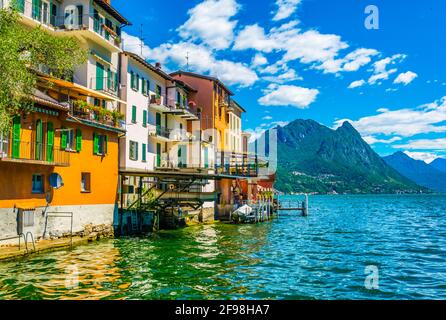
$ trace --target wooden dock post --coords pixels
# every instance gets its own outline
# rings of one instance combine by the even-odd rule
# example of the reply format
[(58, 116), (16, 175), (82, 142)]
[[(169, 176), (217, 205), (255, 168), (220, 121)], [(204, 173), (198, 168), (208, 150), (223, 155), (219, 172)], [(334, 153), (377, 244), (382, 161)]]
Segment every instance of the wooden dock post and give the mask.
[(305, 201), (303, 207), (303, 214), (304, 216), (308, 216), (309, 212), (309, 201), (308, 194), (305, 194)]

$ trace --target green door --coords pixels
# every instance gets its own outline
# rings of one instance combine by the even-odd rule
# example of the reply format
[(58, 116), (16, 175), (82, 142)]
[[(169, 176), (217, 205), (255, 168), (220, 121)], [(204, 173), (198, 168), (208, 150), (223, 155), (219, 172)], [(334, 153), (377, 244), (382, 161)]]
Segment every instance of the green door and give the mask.
[(161, 165), (161, 145), (162, 144), (158, 143), (156, 145), (156, 167), (160, 167)]
[(204, 168), (208, 168), (209, 166), (209, 152), (207, 147), (205, 148), (204, 149)]
[(43, 160), (43, 129), (42, 122), (40, 119), (36, 121), (36, 130), (35, 149), (35, 159), (38, 160)]
[(97, 62), (96, 65), (96, 90), (104, 90), (104, 66), (101, 64)]
[(20, 116), (15, 116), (13, 119), (13, 127), (12, 146), (12, 158), (16, 159), (20, 158), (20, 142), (21, 124), (21, 120)]
[(156, 131), (157, 135), (160, 135), (161, 131), (161, 115), (160, 113), (156, 113)]
[(47, 157), (47, 162), (54, 162), (54, 128), (53, 123), (49, 122), (47, 124), (47, 153), (46, 151)]

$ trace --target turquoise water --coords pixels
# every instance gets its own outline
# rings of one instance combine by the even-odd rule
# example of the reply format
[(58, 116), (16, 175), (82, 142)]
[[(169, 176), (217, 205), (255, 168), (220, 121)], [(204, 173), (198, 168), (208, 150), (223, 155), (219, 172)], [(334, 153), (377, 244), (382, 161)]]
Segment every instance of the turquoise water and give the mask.
[[(283, 214), (274, 222), (255, 225), (230, 225), (220, 224), (192, 227), (174, 231), (163, 232), (149, 238), (104, 240), (69, 251), (59, 251), (34, 256), (18, 261), (0, 263), (0, 299), (235, 299), (446, 299), (446, 196), (427, 195), (423, 196), (315, 196), (310, 198), (310, 216), (306, 218), (291, 213)], [(367, 289), (365, 270), (368, 266), (379, 272), (372, 282), (379, 287)]]

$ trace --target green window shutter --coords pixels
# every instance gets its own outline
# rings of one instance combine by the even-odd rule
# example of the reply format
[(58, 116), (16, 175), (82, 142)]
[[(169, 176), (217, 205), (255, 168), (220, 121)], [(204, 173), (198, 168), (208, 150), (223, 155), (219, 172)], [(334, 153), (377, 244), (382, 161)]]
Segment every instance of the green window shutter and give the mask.
[(82, 131), (79, 129), (77, 129), (76, 132), (76, 151), (79, 152), (81, 151), (82, 147)]
[(137, 73), (136, 80), (136, 86), (135, 87), (137, 91), (139, 90), (139, 86), (140, 78), (138, 74)]
[(43, 125), (41, 120), (40, 119), (36, 121), (36, 130), (35, 149), (35, 159), (38, 160), (43, 160)]
[(94, 145), (93, 148), (93, 152), (96, 156), (99, 152), (99, 137), (95, 132), (93, 135), (93, 141)]
[(146, 151), (147, 153), (146, 148), (146, 144), (142, 144), (142, 161), (144, 161), (145, 163), (146, 159)]
[(107, 72), (107, 90), (111, 90), (113, 89), (112, 84), (112, 72), (108, 67)]
[(136, 106), (132, 106), (132, 123), (136, 123), (136, 114), (137, 110)]
[(21, 117), (16, 115), (13, 119), (13, 128), (12, 147), (12, 157), (16, 159), (21, 157), (20, 156), (20, 144), (21, 124)]
[(134, 85), (135, 76), (133, 72), (130, 72), (131, 78), (131, 87), (133, 90), (135, 86)]
[(156, 145), (156, 150), (157, 154), (156, 159), (156, 166), (159, 167), (161, 166), (161, 145), (162, 144), (158, 143)]
[(145, 94), (145, 89), (146, 83), (144, 79), (145, 78), (142, 78), (142, 82), (141, 93), (144, 94)]
[(108, 135), (104, 135), (103, 137), (104, 139), (104, 154), (108, 154)]
[(53, 123), (49, 122), (47, 124), (47, 161), (49, 162), (53, 162), (54, 160), (54, 127)]
[(149, 95), (150, 93), (150, 81), (149, 80), (145, 81), (147, 82), (146, 85), (146, 94)]
[(181, 96), (180, 92), (177, 91), (177, 102), (179, 105), (181, 100)]
[(207, 168), (209, 167), (209, 151), (207, 147), (205, 148), (204, 149), (204, 167)]
[(147, 125), (147, 110), (143, 110), (143, 126), (146, 127)]
[(118, 84), (119, 80), (118, 77), (118, 73), (116, 73), (118, 72), (114, 73), (114, 79), (115, 77), (114, 82), (115, 80), (114, 85), (114, 91), (118, 91)]
[(104, 66), (101, 64), (97, 62), (96, 63), (96, 90), (104, 90)]
[(16, 2), (16, 6), (17, 10), (18, 10), (23, 13), (24, 13), (25, 7), (25, 0), (17, 0)]
[(138, 160), (139, 144), (137, 142), (135, 145), (135, 152), (136, 150), (135, 155), (135, 160)]
[(61, 149), (64, 150), (66, 149), (67, 143), (67, 131), (63, 129), (67, 129), (64, 127), (62, 127), (63, 131), (61, 133)]
[(41, 14), (41, 0), (33, 0), (32, 3), (32, 15), (33, 19), (37, 19), (40, 20)]

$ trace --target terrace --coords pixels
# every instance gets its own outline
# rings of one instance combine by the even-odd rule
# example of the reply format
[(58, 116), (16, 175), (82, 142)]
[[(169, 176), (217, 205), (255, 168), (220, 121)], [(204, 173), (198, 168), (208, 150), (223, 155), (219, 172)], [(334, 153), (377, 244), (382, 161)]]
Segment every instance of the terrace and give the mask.
[(16, 139), (6, 139), (2, 140), (0, 136), (0, 161), (25, 163), (32, 164), (54, 166), (70, 166), (70, 153), (53, 145), (31, 141), (24, 141)]

